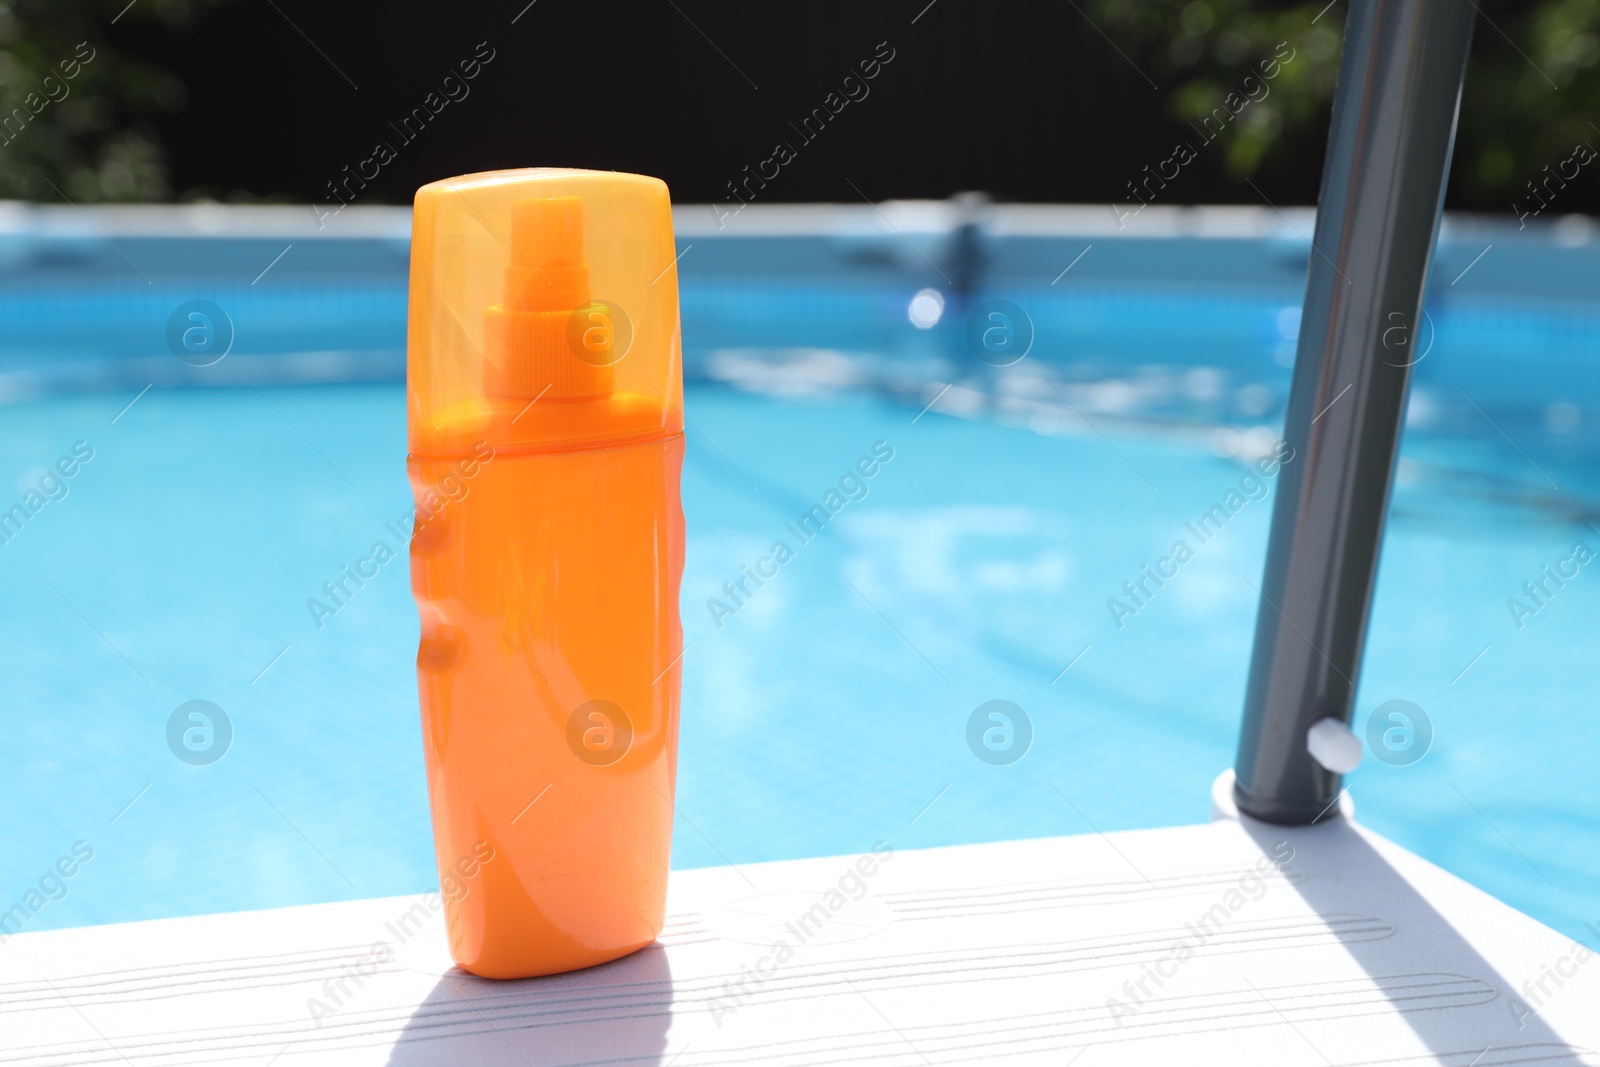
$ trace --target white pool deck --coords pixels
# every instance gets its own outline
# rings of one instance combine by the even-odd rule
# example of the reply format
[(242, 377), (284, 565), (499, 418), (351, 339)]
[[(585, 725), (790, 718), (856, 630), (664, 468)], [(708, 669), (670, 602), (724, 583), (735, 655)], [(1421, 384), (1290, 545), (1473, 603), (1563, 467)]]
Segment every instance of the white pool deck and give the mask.
[(1600, 1063), (1600, 957), (1351, 821), (1293, 830), (1225, 816), (1209, 825), (968, 846), (839, 857), (673, 872), (666, 929), (658, 943), (624, 960), (574, 974), (514, 982), (481, 981), (452, 968), (429, 897), (403, 897), (16, 935), (0, 951), (0, 1063), (52, 1067), (81, 1064), (478, 1065), (670, 1064), (676, 1067), (866, 1063), (888, 1067), (977, 1062), (1040, 1064), (1262, 1064), (1276, 1067), (1438, 1063), (1458, 1067)]

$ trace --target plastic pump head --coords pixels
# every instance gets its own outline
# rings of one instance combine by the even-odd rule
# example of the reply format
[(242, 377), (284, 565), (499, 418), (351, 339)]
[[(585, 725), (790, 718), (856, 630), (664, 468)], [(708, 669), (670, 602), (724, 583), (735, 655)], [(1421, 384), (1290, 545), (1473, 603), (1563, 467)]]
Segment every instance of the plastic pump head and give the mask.
[(511, 204), (510, 255), (504, 270), (503, 300), (486, 309), (485, 334), (486, 351), (485, 392), (504, 397), (553, 400), (610, 395), (615, 385), (611, 362), (615, 329), (606, 307), (590, 303), (589, 267), (584, 258), (582, 200), (578, 195), (517, 200)]
[(481, 440), (497, 447), (563, 448), (660, 436), (681, 431), (681, 370), (675, 254), (667, 189), (656, 179), (627, 174), (543, 169), (495, 172), (439, 181), (419, 189), (414, 209), (408, 366), (411, 452), (423, 455), (461, 454)]

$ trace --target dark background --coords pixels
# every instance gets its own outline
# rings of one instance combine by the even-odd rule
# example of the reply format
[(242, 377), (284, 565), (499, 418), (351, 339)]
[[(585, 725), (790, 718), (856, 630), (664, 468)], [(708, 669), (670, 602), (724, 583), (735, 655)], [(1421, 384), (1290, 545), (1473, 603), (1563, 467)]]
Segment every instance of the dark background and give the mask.
[[(799, 154), (758, 196), (764, 202), (940, 197), (968, 189), (1021, 201), (1124, 202), (1128, 183), (1193, 135), (1186, 119), (1217, 104), (1284, 37), (1300, 47), (1292, 75), (1274, 84), (1273, 106), (1227, 134), (1242, 143), (1209, 147), (1168, 193), (1173, 203), (1313, 203), (1319, 179), (1337, 49), (1348, 0), (1284, 3), (1271, 0), (966, 0), (737, 4), (721, 0), (542, 1), (331, 3), (308, 0), (141, 0), (110, 24), (126, 0), (14, 0), (24, 34), (38, 38), (38, 64), (80, 33), (105, 49), (95, 71), (109, 99), (65, 158), (37, 164), (53, 183), (10, 181), (13, 196), (87, 199), (325, 200), (331, 182), (387, 140), (399, 152), (356, 201), (406, 203), (416, 186), (443, 176), (499, 167), (550, 165), (632, 170), (663, 176), (680, 202), (732, 202), (727, 185), (787, 140)], [(1589, 0), (1483, 0), (1449, 206), (1507, 213), (1527, 182), (1567, 156), (1578, 138), (1600, 143), (1600, 4)], [(495, 52), (462, 101), (449, 103), (414, 142), (404, 144), (392, 128), (483, 42)], [(792, 128), (883, 43), (895, 51), (860, 102), (850, 103), (813, 143), (803, 144)], [(1600, 209), (1600, 183), (1583, 173), (1551, 213)], [(108, 170), (106, 146), (120, 135), (140, 165)]]
[[(928, 0), (889, 3), (737, 4), (691, 0), (614, 2), (539, 1), (512, 26), (519, 4), (453, 4), (447, 18), (423, 13), (434, 4), (394, 3), (380, 21), (367, 6), (276, 1), (358, 86), (352, 86), (266, 2), (218, 9), (182, 37), (148, 37), (140, 46), (180, 71), (194, 90), (188, 110), (162, 124), (163, 139), (183, 147), (173, 174), (176, 186), (280, 192), (301, 200), (326, 196), (325, 181), (369, 154), (375, 139), (396, 139), (386, 122), (399, 119), (483, 40), (497, 51), (462, 103), (453, 105), (371, 185), (371, 199), (404, 202), (417, 185), (453, 173), (526, 165), (569, 165), (650, 173), (666, 178), (678, 200), (715, 203), (730, 195), (726, 184), (787, 140), (799, 154), (761, 194), (772, 201), (845, 201), (869, 198), (941, 197), (971, 188), (1026, 201), (1107, 200), (1145, 165), (1166, 157), (1174, 136), (1161, 114), (1162, 97), (1066, 3), (979, 4), (940, 0), (911, 25)], [(792, 129), (884, 41), (895, 56), (813, 143), (805, 144)], [(1320, 161), (1287, 159), (1283, 187), (1314, 192)], [(1198, 201), (1232, 198), (1214, 173), (1197, 179), (1186, 192)]]
[[(911, 25), (928, 0), (886, 3), (737, 4), (704, 0), (540, 1), (510, 26), (522, 3), (440, 5), (397, 2), (378, 20), (368, 5), (319, 5), (300, 0), (275, 0), (358, 87), (352, 87), (269, 3), (248, 3), (213, 11), (182, 35), (147, 35), (138, 46), (180, 72), (193, 90), (189, 108), (161, 125), (164, 141), (184, 147), (173, 170), (176, 187), (285, 193), (297, 200), (321, 199), (325, 181), (369, 155), (375, 139), (397, 139), (385, 123), (398, 120), (483, 40), (497, 50), (465, 101), (450, 106), (370, 187), (370, 199), (404, 202), (419, 184), (454, 173), (513, 166), (568, 165), (651, 173), (667, 179), (676, 200), (714, 203), (730, 195), (726, 184), (770, 155), (777, 141), (794, 143), (799, 155), (762, 193), (771, 201), (844, 201), (871, 198), (941, 197), (970, 188), (1024, 201), (1102, 200), (1172, 147), (1160, 95), (1065, 2), (978, 3), (939, 0)], [(814, 142), (805, 145), (792, 129), (885, 41), (895, 57)], [(1296, 189), (1315, 190), (1319, 161), (1300, 158), (1288, 177)], [(1227, 198), (1220, 182), (1200, 180), (1187, 191), (1196, 200)]]

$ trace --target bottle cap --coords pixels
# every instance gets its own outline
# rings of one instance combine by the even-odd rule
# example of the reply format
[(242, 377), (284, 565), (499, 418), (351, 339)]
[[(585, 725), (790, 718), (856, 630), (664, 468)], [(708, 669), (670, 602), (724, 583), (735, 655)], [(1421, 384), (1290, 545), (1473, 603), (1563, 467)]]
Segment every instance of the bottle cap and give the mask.
[(413, 214), (408, 339), (408, 445), (412, 455), (469, 455), (481, 441), (498, 449), (531, 451), (596, 446), (672, 435), (682, 430), (681, 355), (676, 260), (668, 189), (659, 179), (625, 173), (556, 169), (520, 169), (474, 174), (430, 183), (417, 191)]

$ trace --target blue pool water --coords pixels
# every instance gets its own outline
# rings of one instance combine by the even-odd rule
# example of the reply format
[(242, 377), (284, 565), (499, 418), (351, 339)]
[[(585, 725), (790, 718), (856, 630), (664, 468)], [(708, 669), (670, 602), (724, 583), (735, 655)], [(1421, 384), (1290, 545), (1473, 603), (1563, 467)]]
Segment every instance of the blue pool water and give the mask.
[[(1135, 286), (1087, 273), (1078, 291), (1057, 296), (1043, 280), (1004, 289), (1038, 320), (1039, 349), (1010, 369), (969, 365), (954, 330), (916, 331), (903, 309), (924, 280), (898, 272), (826, 292), (810, 281), (691, 274), (682, 280), (690, 360), (683, 712), (675, 867), (861, 851), (880, 838), (903, 848), (1204, 821), (1211, 781), (1233, 758), (1272, 496), (1248, 502), (1202, 545), (1186, 526), (1237, 486), (1280, 425), (1297, 283), (1289, 268), (1240, 284)], [(273, 344), (261, 344), (253, 378), (207, 388), (160, 376), (151, 347), (127, 354), (138, 372), (83, 354), (81, 387), (27, 390), (27, 360), (9, 350), (13, 402), (0, 409), (0, 509), (24, 499), (59, 458), (94, 451), (0, 552), (6, 743), (0, 751), (0, 909), (22, 898), (80, 840), (94, 855), (29, 920), (34, 929), (422, 891), (435, 884), (412, 663), (418, 630), (402, 553), (319, 628), (305, 601), (393, 529), (407, 510), (403, 391), (380, 344), (356, 361), (373, 380), (322, 385), (273, 381)], [(1391, 698), (1415, 701), (1433, 722), (1432, 750), (1411, 767), (1370, 759), (1348, 780), (1363, 822), (1574, 937), (1600, 915), (1600, 800), (1594, 792), (1600, 563), (1585, 565), (1519, 627), (1506, 602), (1582, 543), (1600, 551), (1600, 389), (1596, 322), (1582, 306), (1457, 299), (1433, 302), (1437, 347), (1420, 367), (1383, 560), (1355, 724)], [(195, 767), (173, 757), (165, 731), (173, 709), (194, 698), (216, 702), (232, 721), (232, 744), (222, 761)], [(1016, 702), (1033, 722), (1032, 749), (1009, 767), (980, 762), (967, 745), (968, 716), (996, 698)], [(880, 441), (894, 454), (816, 538), (800, 546), (787, 528)], [(1182, 538), (1195, 557), (1120, 627), (1106, 603)], [(731, 615), (707, 604), (781, 538), (796, 556)], [(195, 285), (163, 282), (163, 293), (126, 296), (168, 308)], [(365, 307), (378, 320), (395, 313), (392, 276)]]

